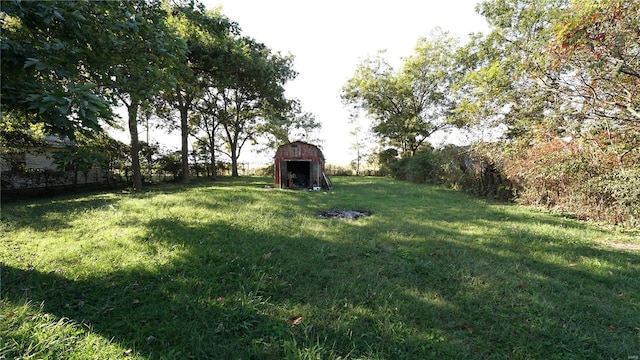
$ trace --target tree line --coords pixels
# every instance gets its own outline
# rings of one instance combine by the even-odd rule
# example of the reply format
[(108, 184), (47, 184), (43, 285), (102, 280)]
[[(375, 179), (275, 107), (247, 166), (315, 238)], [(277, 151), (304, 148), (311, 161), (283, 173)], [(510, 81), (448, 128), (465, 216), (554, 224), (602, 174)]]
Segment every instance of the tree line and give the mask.
[[(395, 176), (421, 181), (446, 182), (494, 195), (501, 192), (523, 203), (552, 207), (584, 217), (636, 224), (640, 222), (640, 67), (640, 2), (619, 0), (485, 0), (477, 5), (476, 11), (485, 17), (490, 27), (488, 34), (471, 34), (469, 42), (463, 45), (445, 31), (437, 29), (417, 42), (414, 54), (405, 59), (401, 69), (394, 69), (380, 53), (361, 62), (342, 90), (342, 100), (356, 113), (365, 113), (372, 121), (371, 133), (379, 140), (380, 147), (373, 158)], [(471, 147), (435, 149), (428, 142), (433, 133), (452, 128), (463, 129), (476, 136)], [(477, 162), (475, 181), (464, 180), (463, 172)], [(495, 181), (486, 181), (489, 172)], [(487, 192), (489, 183), (496, 188)]]
[[(39, 144), (44, 136), (54, 134), (74, 140), (100, 139), (94, 147), (99, 148), (108, 127), (121, 127), (114, 109), (126, 108), (125, 123), (131, 139), (129, 149), (133, 188), (138, 189), (142, 187), (141, 156), (142, 144), (138, 131), (140, 122), (152, 116), (162, 120), (163, 127), (180, 130), (181, 138), (181, 182), (189, 182), (189, 136), (196, 137), (199, 150), (208, 152), (212, 176), (215, 176), (216, 156), (221, 152), (230, 156), (233, 176), (238, 176), (238, 159), (245, 144), (261, 142), (266, 147), (289, 141), (293, 135), (307, 135), (320, 126), (312, 114), (303, 111), (299, 100), (285, 98), (284, 85), (298, 75), (293, 69), (293, 56), (274, 52), (265, 45), (242, 33), (239, 24), (224, 16), (219, 9), (209, 10), (196, 1), (182, 0), (171, 1), (149, 0), (117, 1), (19, 1), (1, 1), (2, 49), (1, 69), (2, 113), (0, 132), (4, 155)], [(80, 156), (87, 152), (74, 152)]]

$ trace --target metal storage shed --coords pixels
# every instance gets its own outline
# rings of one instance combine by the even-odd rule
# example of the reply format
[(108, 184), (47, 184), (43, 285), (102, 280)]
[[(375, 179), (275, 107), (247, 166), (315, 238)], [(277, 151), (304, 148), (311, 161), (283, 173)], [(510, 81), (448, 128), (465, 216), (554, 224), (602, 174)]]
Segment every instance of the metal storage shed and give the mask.
[(306, 189), (311, 189), (317, 187), (331, 188), (331, 184), (324, 172), (325, 160), (321, 150), (317, 146), (299, 141), (286, 144), (279, 147), (276, 153), (274, 161), (274, 170), (275, 186), (281, 188)]

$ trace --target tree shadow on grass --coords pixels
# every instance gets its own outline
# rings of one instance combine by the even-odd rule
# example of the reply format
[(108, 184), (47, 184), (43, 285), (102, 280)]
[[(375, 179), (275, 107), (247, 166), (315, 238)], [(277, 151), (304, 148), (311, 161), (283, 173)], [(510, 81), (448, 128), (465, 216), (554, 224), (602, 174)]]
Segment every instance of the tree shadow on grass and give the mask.
[[(263, 352), (252, 345), (254, 341), (275, 336), (273, 329), (286, 329), (285, 323), (278, 323), (259, 312), (261, 301), (250, 296), (244, 299), (217, 300), (194, 292), (193, 288), (198, 282), (188, 281), (184, 284), (170, 284), (172, 275), (163, 276), (137, 271), (116, 273), (105, 279), (78, 280), (71, 281), (52, 273), (40, 273), (34, 270), (21, 270), (9, 267), (3, 267), (4, 282), (15, 282), (18, 288), (4, 286), (10, 301), (17, 303), (27, 300), (33, 303), (42, 303), (44, 311), (58, 317), (71, 319), (78, 324), (87, 324), (97, 334), (116, 343), (124, 350), (123, 355), (133, 349), (144, 357), (155, 358), (232, 358), (239, 354), (250, 354), (256, 358), (278, 358), (271, 352)], [(15, 337), (16, 342), (26, 341)], [(255, 330), (256, 324), (260, 324), (260, 329)], [(232, 337), (236, 341), (227, 341)]]
[[(391, 232), (380, 242), (393, 245), (389, 251), (413, 264), (415, 272), (424, 276), (423, 281), (434, 287), (434, 292), (440, 300), (449, 303), (458, 315), (457, 326), (469, 332), (469, 355), (482, 358), (494, 356), (543, 358), (553, 356), (576, 356), (580, 358), (616, 358), (630, 356), (640, 347), (638, 324), (640, 320), (635, 294), (640, 290), (640, 254), (607, 249), (574, 238), (564, 230), (572, 230), (573, 222), (548, 216), (521, 216), (510, 213), (511, 221), (502, 222), (495, 219), (488, 224), (486, 219), (506, 216), (493, 208), (479, 203), (467, 208), (452, 209), (456, 214), (449, 214), (446, 209), (435, 214), (421, 210), (408, 210), (406, 220), (417, 230), (420, 222), (434, 227), (417, 234), (400, 234), (401, 240)], [(534, 225), (543, 224), (557, 228), (557, 232), (538, 232)], [(466, 230), (474, 228), (485, 229), (481, 233)], [(513, 223), (528, 224), (514, 229)], [(459, 225), (449, 227), (451, 220)], [(462, 231), (450, 231), (456, 228)]]
[[(163, 184), (147, 187), (142, 190), (134, 192), (124, 191), (112, 191), (81, 194), (80, 198), (77, 194), (67, 195), (44, 199), (17, 201), (3, 204), (2, 211), (2, 222), (6, 231), (26, 229), (38, 231), (55, 231), (70, 228), (71, 223), (86, 212), (103, 209), (110, 211), (118, 211), (118, 202), (127, 199), (149, 200), (164, 196), (180, 194), (190, 190), (202, 195), (202, 197), (195, 196), (188, 201), (195, 206), (205, 206), (212, 208), (229, 205), (229, 203), (244, 203), (253, 202), (257, 199), (246, 191), (243, 192), (239, 185), (244, 185), (254, 187), (253, 183), (259, 183), (263, 179), (259, 178), (247, 185), (246, 179), (233, 179), (229, 178), (221, 181), (202, 180), (190, 185)], [(220, 191), (233, 193), (232, 195), (223, 197), (217, 196)], [(123, 219), (121, 225), (127, 225), (127, 219)]]
[(84, 212), (113, 206), (118, 200), (116, 197), (110, 194), (98, 194), (89, 197), (75, 198), (62, 198), (31, 201), (21, 201), (3, 205), (2, 210), (2, 221), (4, 225), (11, 227), (7, 230), (27, 228), (38, 231), (49, 230), (58, 230), (71, 227), (70, 224), (76, 217)]
[[(437, 196), (442, 191), (435, 188), (418, 192), (409, 203), (401, 190), (394, 193), (402, 203), (390, 202), (388, 207), (375, 213), (373, 217), (357, 224), (358, 230), (352, 246), (361, 246), (362, 241), (368, 242), (370, 248), (361, 252), (370, 256), (393, 256), (387, 260), (391, 267), (380, 266), (385, 270), (378, 272), (410, 292), (404, 305), (413, 303), (415, 294), (431, 310), (440, 309), (432, 304), (445, 304), (442, 311), (422, 311), (431, 319), (441, 319), (434, 326), (448, 334), (447, 341), (459, 344), (466, 357), (523, 357), (576, 356), (580, 358), (614, 358), (630, 356), (640, 347), (638, 324), (640, 320), (635, 294), (640, 291), (640, 255), (635, 252), (614, 251), (576, 237), (576, 230), (588, 229), (593, 233), (611, 236), (606, 232), (558, 215), (505, 212), (498, 206), (459, 194), (460, 202), (451, 202), (451, 196)], [(370, 185), (353, 184), (364, 189), (375, 191)], [(468, 333), (468, 339), (461, 339), (460, 333)], [(425, 203), (414, 199), (423, 196)], [(384, 214), (394, 214), (387, 219)], [(396, 261), (396, 256), (406, 262)], [(538, 225), (548, 227), (539, 230)]]
[[(516, 214), (503, 211), (501, 208), (511, 206), (511, 204), (498, 202), (494, 202), (461, 192), (438, 186), (411, 184), (403, 181), (392, 181), (386, 178), (382, 183), (380, 178), (365, 178), (369, 181), (363, 181), (357, 178), (342, 177), (336, 180), (336, 194), (347, 193), (352, 195), (345, 200), (351, 202), (376, 204), (375, 199), (384, 199), (384, 208), (377, 210), (385, 210), (394, 209), (398, 212), (406, 213), (405, 219), (432, 219), (444, 221), (466, 221), (480, 218), (495, 221), (517, 221), (522, 223), (536, 225), (543, 224), (563, 228), (569, 227), (575, 229), (594, 229), (591, 224), (576, 219), (567, 214), (554, 213), (528, 208), (526, 212)], [(394, 186), (389, 186), (390, 182)], [(607, 232), (602, 230), (603, 234)]]
[[(235, 358), (276, 359), (316, 354), (323, 358), (376, 358), (385, 359), (446, 358), (546, 358), (550, 356), (586, 358), (625, 358), (627, 349), (638, 349), (638, 314), (633, 295), (638, 293), (639, 255), (558, 243), (551, 235), (528, 234), (538, 242), (513, 245), (518, 239), (507, 224), (491, 233), (501, 238), (478, 238), (441, 225), (446, 221), (468, 221), (479, 227), (490, 208), (479, 203), (472, 206), (478, 214), (474, 217), (454, 205), (437, 213), (424, 208), (406, 210), (408, 215), (393, 224), (375, 224), (386, 220), (378, 214), (359, 223), (306, 219), (326, 226), (327, 236), (290, 236), (285, 229), (258, 230), (223, 222), (193, 223), (177, 219), (155, 219), (143, 224), (147, 232), (136, 241), (149, 243), (170, 253), (156, 265), (134, 264), (97, 277), (69, 279), (62, 273), (44, 273), (37, 270), (3, 266), (3, 297), (15, 304), (25, 300), (44, 304), (43, 311), (90, 325), (94, 332), (148, 358)], [(577, 259), (589, 263), (601, 261), (618, 270), (612, 275), (572, 262)], [(299, 202), (287, 205), (304, 209), (310, 199), (299, 197)], [(401, 211), (401, 204), (390, 204), (386, 211)], [(337, 206), (330, 199), (322, 202), (316, 206)], [(555, 254), (550, 258), (534, 256), (537, 252)], [(287, 323), (300, 315), (300, 324)], [(602, 291), (604, 282), (612, 294)]]
[[(438, 330), (424, 332), (418, 328), (400, 329), (390, 332), (385, 329), (385, 315), (377, 313), (377, 294), (362, 295), (362, 284), (374, 284), (376, 279), (369, 277), (381, 263), (371, 264), (361, 277), (345, 277), (345, 268), (352, 274), (350, 254), (360, 254), (348, 245), (335, 245), (316, 238), (295, 238), (242, 230), (223, 224), (192, 226), (177, 219), (159, 219), (145, 224), (151, 234), (144, 240), (175, 249), (176, 255), (170, 262), (155, 268), (133, 266), (116, 270), (101, 277), (69, 279), (59, 272), (43, 272), (6, 266), (2, 267), (3, 297), (16, 304), (26, 301), (36, 304), (42, 303), (44, 312), (90, 326), (94, 332), (116, 343), (126, 351), (131, 348), (148, 358), (231, 358), (280, 359), (314, 347), (317, 352), (329, 356), (383, 356), (404, 353), (423, 357), (435, 348), (440, 353), (452, 351), (450, 347), (438, 350), (436, 345), (444, 342)], [(322, 317), (337, 306), (345, 308), (344, 320), (336, 321)], [(290, 319), (299, 315), (305, 319), (303, 324), (290, 324)], [(323, 248), (327, 253), (316, 254)], [(337, 274), (336, 267), (344, 267)]]
[[(57, 272), (44, 273), (33, 269), (20, 269), (10, 266), (2, 266), (3, 297), (16, 304), (26, 301), (36, 304), (43, 303), (43, 311), (81, 323), (90, 324), (93, 331), (106, 339), (111, 339), (125, 350), (133, 349), (148, 358), (282, 358), (282, 353), (274, 339), (279, 336), (290, 334), (286, 319), (274, 319), (263, 313), (269, 306), (259, 282), (266, 272), (249, 259), (250, 255), (237, 248), (228, 251), (220, 248), (229, 242), (255, 238), (256, 234), (243, 232), (223, 226), (191, 227), (177, 220), (154, 220), (147, 225), (153, 236), (141, 241), (157, 241), (162, 246), (175, 247), (176, 255), (170, 262), (153, 268), (146, 266), (119, 269), (101, 277), (72, 280)], [(232, 233), (230, 239), (224, 236)]]

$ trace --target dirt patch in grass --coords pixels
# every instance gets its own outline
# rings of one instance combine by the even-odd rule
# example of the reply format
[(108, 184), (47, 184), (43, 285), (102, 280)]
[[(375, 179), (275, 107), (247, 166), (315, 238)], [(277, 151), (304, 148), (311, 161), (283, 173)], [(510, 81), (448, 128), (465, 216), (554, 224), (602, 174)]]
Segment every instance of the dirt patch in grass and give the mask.
[(622, 250), (629, 250), (633, 251), (640, 250), (640, 244), (628, 243), (611, 242), (607, 242), (602, 244), (604, 245), (604, 246), (615, 249)]
[(369, 216), (373, 213), (365, 210), (326, 210), (318, 212), (318, 217), (324, 219), (341, 219), (356, 220), (362, 217)]

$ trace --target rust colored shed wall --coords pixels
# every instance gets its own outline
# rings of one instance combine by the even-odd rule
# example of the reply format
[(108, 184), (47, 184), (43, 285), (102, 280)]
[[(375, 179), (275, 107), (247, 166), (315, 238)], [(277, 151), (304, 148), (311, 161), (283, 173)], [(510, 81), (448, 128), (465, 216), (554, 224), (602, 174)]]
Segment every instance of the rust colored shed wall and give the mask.
[(287, 144), (280, 147), (277, 151), (275, 157), (276, 161), (280, 160), (309, 160), (319, 162), (324, 162), (324, 158), (320, 149), (313, 145), (301, 142), (296, 142)]
[(297, 162), (306, 161), (310, 162), (309, 167), (310, 170), (308, 175), (310, 183), (320, 183), (320, 177), (324, 172), (324, 157), (321, 150), (316, 146), (302, 142), (293, 142), (279, 147), (274, 158), (274, 180), (276, 187), (285, 187), (287, 182), (286, 175), (288, 171), (287, 166), (287, 162)]

